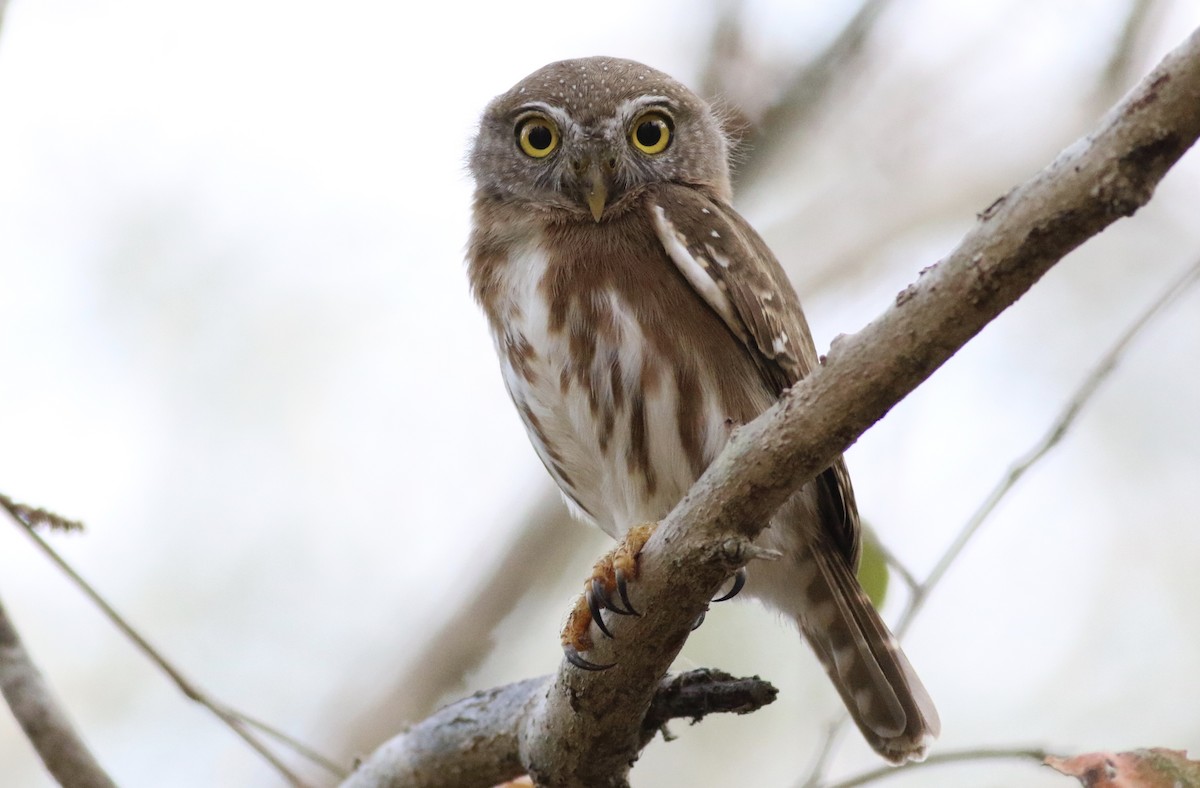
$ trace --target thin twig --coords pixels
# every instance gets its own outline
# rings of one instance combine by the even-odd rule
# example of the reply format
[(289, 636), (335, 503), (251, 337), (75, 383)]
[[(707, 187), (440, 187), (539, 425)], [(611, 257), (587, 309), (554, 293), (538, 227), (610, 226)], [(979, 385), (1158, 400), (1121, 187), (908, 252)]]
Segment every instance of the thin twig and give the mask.
[[(627, 785), (629, 769), (641, 750), (636, 728), (670, 662), (677, 656), (694, 622), (780, 506), (813, 478), (1080, 244), (1147, 203), (1164, 175), (1200, 137), (1200, 29), (1178, 46), (1084, 138), (1064, 150), (1050, 165), (990, 206), (950, 253), (895, 297), (881, 315), (860, 331), (835, 339), (824, 361), (760, 416), (742, 425), (641, 550), (634, 599), (642, 616), (620, 616), (608, 624), (614, 638), (594, 643), (595, 659), (617, 663), (611, 671), (581, 671), (564, 661), (551, 682), (500, 719), (496, 728), (478, 731), (510, 746), (496, 753), (498, 769), (486, 775), (492, 783), (511, 778), (513, 763), (545, 784)], [(456, 731), (440, 725), (441, 750), (408, 750), (405, 768), (438, 778), (404, 785), (454, 786), (456, 775), (434, 771), (446, 757), (473, 748), (477, 733), (469, 724)], [(480, 693), (481, 703), (507, 689)]]
[(248, 726), (255, 728), (283, 744), (334, 776), (343, 779), (348, 775), (349, 771), (327, 756), (317, 751), (310, 746), (265, 721), (252, 717), (244, 713), (226, 706), (225, 710), (231, 715)]
[(702, 668), (663, 678), (643, 722), (643, 732), (649, 739), (671, 720), (689, 718), (693, 724), (714, 713), (749, 714), (775, 701), (778, 691), (774, 686), (758, 677), (737, 678), (724, 671)]
[[(1044, 435), (1022, 456), (1012, 464), (987, 497), (961, 529), (923, 581), (915, 583), (909, 581), (913, 576), (896, 557), (880, 544), (880, 549), (888, 563), (896, 569), (910, 586), (912, 593), (895, 627), (896, 637), (903, 637), (923, 608), (930, 594), (997, 506), (1027, 472), (1063, 439), (1084, 407), (1102, 384), (1112, 373), (1130, 345), (1154, 318), (1160, 315), (1200, 279), (1200, 259), (1197, 259), (1139, 314), (1114, 343), (1101, 357), (1090, 373), (1083, 379)], [(848, 719), (843, 713), (831, 726), (824, 740), (816, 762), (802, 784), (806, 788), (824, 785), (823, 774), (837, 738)]]
[[(65, 788), (115, 788), (115, 784), (103, 769), (87, 747), (54, 697), (47, 683), (25, 648), (13, 623), (0, 602), (0, 691), (29, 741), (54, 779)], [(82, 527), (76, 522), (69, 521), (42, 510), (19, 506), (0, 494), (0, 504), (29, 531), (29, 521), (74, 531)], [(0, 33), (3, 29), (7, 0), (0, 0)], [(23, 517), (13, 513), (18, 510), (23, 512)]]
[[(649, 677), (664, 669), (687, 637), (685, 631), (729, 569), (712, 545), (729, 544), (734, 534), (753, 541), (778, 505), (814, 476), (1071, 251), (1119, 218), (1132, 215), (1153, 196), (1154, 186), (1200, 135), (1200, 108), (1194, 99), (1200, 87), (1200, 33), (1197, 29), (1177, 47), (1084, 138), (1066, 148), (1048, 167), (986, 208), (955, 250), (897, 295), (891, 307), (861, 331), (835, 339), (823, 363), (760, 416), (740, 428), (676, 508), (668, 514), (641, 552), (638, 590), (646, 601), (643, 617), (621, 616), (610, 625), (614, 639), (596, 643), (597, 657), (618, 663), (616, 671), (586, 673), (562, 666), (551, 689), (528, 722), (522, 752), (548, 782), (565, 781), (568, 774), (622, 786), (636, 750), (628, 745), (628, 708), (644, 702)], [(576, 722), (590, 714), (588, 726)]]
[(0, 507), (4, 508), (15, 518), (28, 528), (42, 528), (49, 530), (80, 533), (84, 530), (83, 522), (68, 519), (48, 510), (16, 502), (0, 492)]
[(885, 561), (899, 576), (913, 594), (921, 586), (914, 574), (893, 551), (880, 540), (877, 535), (872, 534), (872, 547), (878, 551)]
[(923, 582), (919, 585), (896, 626), (896, 635), (902, 636), (922, 609), (930, 593), (941, 581), (947, 571), (1000, 502), (1029, 470), (1063, 439), (1084, 407), (1114, 370), (1129, 346), (1152, 320), (1159, 315), (1200, 278), (1200, 258), (1180, 276), (1173, 281), (1126, 329), (1079, 385), (1044, 435), (1020, 458), (1014, 462), (944, 552)]
[(839, 717), (828, 724), (825, 730), (821, 746), (813, 763), (810, 767), (805, 781), (801, 784), (801, 788), (822, 788), (825, 770), (832, 757), (838, 739), (845, 730), (845, 723), (848, 718), (844, 710)]
[[(115, 788), (115, 784), (95, 759), (54, 697), (41, 673), (23, 645), (16, 629), (0, 602), (0, 690), (29, 741), (54, 779), (65, 788)], [(0, 0), (0, 12), (4, 3)]]
[[(33, 523), (25, 519), (9, 499), (0, 497), (0, 505), (33, 541), (60, 569), (140, 651), (165, 673), (185, 696), (208, 709), (257, 752), (294, 786), (304, 786), (305, 782), (285, 765), (248, 727), (265, 728), (245, 715), (210, 698), (188, 679), (135, 629), (35, 531)], [(313, 761), (340, 777), (344, 777), (345, 772), (323, 756)], [(270, 735), (294, 746), (295, 741), (271, 729)], [(296, 752), (310, 758), (311, 749), (304, 746)]]
[(970, 762), (986, 760), (1034, 760), (1041, 764), (1049, 753), (1037, 748), (975, 748), (932, 754), (922, 762), (912, 762), (900, 767), (886, 766), (875, 769), (845, 780), (830, 784), (826, 788), (853, 788), (882, 780), (890, 777), (933, 766), (962, 762)]

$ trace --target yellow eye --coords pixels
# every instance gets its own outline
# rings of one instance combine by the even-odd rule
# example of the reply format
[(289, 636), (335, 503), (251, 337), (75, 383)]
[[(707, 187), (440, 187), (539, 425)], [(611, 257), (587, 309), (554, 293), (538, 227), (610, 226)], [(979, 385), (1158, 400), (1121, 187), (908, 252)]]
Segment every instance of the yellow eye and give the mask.
[(671, 139), (672, 125), (669, 117), (660, 111), (649, 111), (640, 116), (634, 123), (630, 136), (631, 143), (641, 152), (652, 155), (660, 153), (668, 147)]
[(555, 124), (549, 119), (540, 115), (534, 115), (521, 120), (517, 127), (517, 135), (519, 146), (524, 153), (533, 158), (544, 158), (553, 152), (559, 144), (559, 133)]

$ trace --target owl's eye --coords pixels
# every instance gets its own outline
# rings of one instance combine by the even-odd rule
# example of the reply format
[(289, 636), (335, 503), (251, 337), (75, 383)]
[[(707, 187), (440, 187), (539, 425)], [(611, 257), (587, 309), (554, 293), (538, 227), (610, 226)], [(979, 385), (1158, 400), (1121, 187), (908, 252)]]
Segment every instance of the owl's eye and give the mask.
[(669, 117), (660, 111), (649, 111), (640, 116), (634, 123), (630, 138), (632, 144), (641, 152), (652, 155), (660, 153), (667, 148), (671, 140), (672, 124)]
[(519, 146), (524, 153), (533, 158), (543, 158), (549, 155), (557, 148), (559, 141), (559, 133), (555, 124), (546, 117), (539, 115), (534, 115), (521, 120), (517, 126), (517, 135)]

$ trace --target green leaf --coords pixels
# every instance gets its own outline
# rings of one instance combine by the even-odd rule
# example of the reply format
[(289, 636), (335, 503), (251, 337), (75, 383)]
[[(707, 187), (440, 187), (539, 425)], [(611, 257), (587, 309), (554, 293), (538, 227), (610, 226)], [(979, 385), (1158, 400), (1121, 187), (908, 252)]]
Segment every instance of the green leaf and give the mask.
[(864, 529), (861, 558), (857, 574), (858, 581), (877, 610), (881, 609), (886, 598), (889, 581), (889, 568), (876, 540), (868, 529)]

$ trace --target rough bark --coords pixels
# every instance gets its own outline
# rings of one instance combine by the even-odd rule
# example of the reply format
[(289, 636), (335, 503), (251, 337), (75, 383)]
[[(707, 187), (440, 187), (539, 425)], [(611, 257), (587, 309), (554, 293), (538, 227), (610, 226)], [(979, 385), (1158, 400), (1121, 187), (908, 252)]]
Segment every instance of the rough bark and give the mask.
[[(1130, 216), (1150, 199), (1158, 182), (1200, 135), (1200, 31), (1195, 32), (1098, 123), (1096, 130), (1061, 153), (1047, 168), (982, 211), (975, 226), (949, 256), (924, 271), (882, 315), (858, 333), (836, 339), (823, 365), (755, 421), (738, 430), (725, 450), (666, 519), (641, 554), (641, 575), (631, 591), (641, 618), (620, 617), (609, 623), (616, 640), (601, 640), (588, 658), (617, 666), (601, 673), (587, 673), (563, 664), (553, 680), (512, 708), (495, 761), (511, 772), (514, 756), (541, 786), (626, 786), (628, 771), (644, 744), (641, 731), (659, 682), (686, 639), (692, 623), (730, 572), (756, 555), (752, 543), (773, 512), (797, 488), (817, 474), (1073, 249), (1121, 217)], [(450, 742), (417, 756), (441, 759), (464, 750), (462, 738)], [(508, 773), (480, 776), (479, 782), (427, 783), (464, 785), (497, 782)], [(501, 702), (510, 688), (492, 691)]]
[[(381, 788), (388, 786), (411, 788), (447, 788), (476, 785), (489, 786), (528, 772), (521, 753), (520, 733), (514, 722), (524, 718), (544, 695), (551, 678), (545, 676), (482, 692), (447, 706), (384, 744), (360, 765), (344, 786), (356, 788)], [(718, 671), (697, 670), (659, 680), (650, 709), (636, 724), (640, 750), (672, 719), (687, 718), (697, 721), (710, 713), (749, 713), (775, 700), (777, 689), (756, 677), (739, 679)]]

